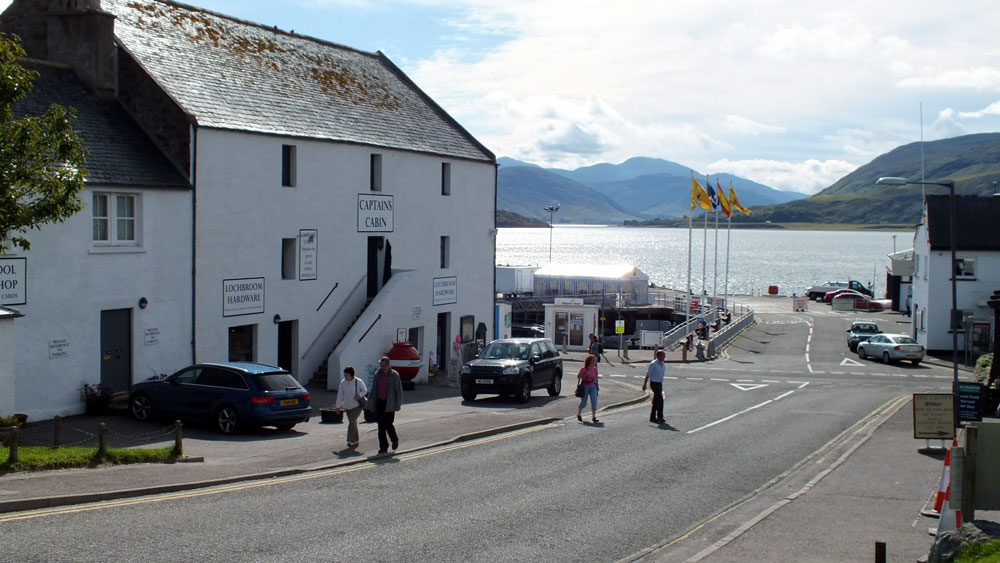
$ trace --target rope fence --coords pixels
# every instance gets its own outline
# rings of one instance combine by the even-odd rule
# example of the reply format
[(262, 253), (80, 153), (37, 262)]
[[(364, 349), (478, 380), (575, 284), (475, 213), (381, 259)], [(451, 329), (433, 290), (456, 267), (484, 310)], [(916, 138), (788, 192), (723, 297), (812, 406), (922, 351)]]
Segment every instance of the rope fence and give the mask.
[(108, 427), (107, 423), (100, 423), (96, 433), (63, 422), (61, 417), (57, 415), (50, 421), (26, 427), (13, 427), (0, 429), (0, 440), (10, 451), (8, 460), (12, 463), (18, 461), (18, 447), (51, 447), (58, 448), (81, 447), (97, 447), (99, 457), (106, 456), (108, 447), (125, 448), (150, 445), (162, 442), (168, 442), (173, 438), (175, 450), (179, 456), (183, 456), (183, 444), (182, 423), (178, 421), (150, 431), (134, 434), (124, 434)]

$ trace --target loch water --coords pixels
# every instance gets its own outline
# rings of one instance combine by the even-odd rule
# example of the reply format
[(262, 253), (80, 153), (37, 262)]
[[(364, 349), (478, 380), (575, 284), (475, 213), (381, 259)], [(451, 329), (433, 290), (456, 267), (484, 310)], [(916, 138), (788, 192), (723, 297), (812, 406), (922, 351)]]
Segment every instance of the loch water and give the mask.
[[(885, 231), (812, 231), (777, 229), (732, 229), (730, 233), (729, 270), (729, 295), (765, 295), (770, 286), (777, 286), (780, 295), (801, 294), (807, 286), (832, 280), (857, 280), (874, 286), (876, 298), (883, 295), (890, 253), (913, 248), (913, 232)], [(496, 264), (509, 266), (543, 265), (549, 262), (551, 233), (551, 262), (558, 263), (606, 264), (629, 263), (649, 275), (650, 282), (660, 286), (682, 290), (687, 286), (689, 229), (663, 228), (631, 228), (611, 226), (558, 225), (554, 228), (499, 228), (496, 237)], [(721, 222), (717, 233), (710, 225), (706, 235), (702, 228), (693, 229), (691, 235), (691, 289), (696, 293), (702, 292), (705, 271), (705, 290), (708, 295), (725, 293), (727, 231)], [(703, 271), (703, 248), (708, 252)]]

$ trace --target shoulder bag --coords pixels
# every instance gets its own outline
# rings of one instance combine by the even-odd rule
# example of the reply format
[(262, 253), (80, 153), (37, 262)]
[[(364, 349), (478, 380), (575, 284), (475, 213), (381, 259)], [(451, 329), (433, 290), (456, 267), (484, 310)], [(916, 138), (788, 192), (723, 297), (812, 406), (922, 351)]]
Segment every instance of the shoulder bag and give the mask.
[(358, 383), (356, 378), (355, 383), (356, 391), (355, 398), (358, 402), (360, 407), (363, 409), (367, 406), (367, 400), (365, 396), (360, 396), (358, 392)]

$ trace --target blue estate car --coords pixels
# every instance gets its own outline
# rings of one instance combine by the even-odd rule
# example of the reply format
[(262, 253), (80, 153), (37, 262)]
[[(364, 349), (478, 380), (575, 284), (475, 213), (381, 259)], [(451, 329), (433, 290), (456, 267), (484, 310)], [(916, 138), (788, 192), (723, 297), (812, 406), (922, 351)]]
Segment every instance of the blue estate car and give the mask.
[(288, 430), (298, 423), (308, 421), (311, 414), (310, 395), (290, 373), (280, 368), (263, 364), (246, 362), (195, 364), (164, 378), (156, 377), (131, 386), (129, 408), (134, 418), (144, 421), (159, 415), (168, 415), (184, 419), (211, 421), (220, 432), (230, 434), (238, 430), (263, 426), (273, 426), (280, 430)]

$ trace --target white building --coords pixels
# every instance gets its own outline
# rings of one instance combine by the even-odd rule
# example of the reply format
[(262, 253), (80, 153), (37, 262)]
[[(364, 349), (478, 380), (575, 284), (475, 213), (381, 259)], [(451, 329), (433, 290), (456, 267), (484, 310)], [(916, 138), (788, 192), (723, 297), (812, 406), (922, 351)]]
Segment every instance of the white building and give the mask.
[(569, 296), (584, 297), (591, 301), (596, 300), (614, 306), (617, 298), (618, 306), (641, 305), (649, 304), (649, 276), (630, 264), (564, 264), (550, 263), (534, 271), (534, 295), (539, 296)]
[[(983, 348), (982, 338), (988, 346), (992, 327), (993, 311), (985, 304), (992, 292), (1000, 288), (1000, 207), (1000, 197), (957, 196), (955, 200), (957, 273), (956, 280), (957, 308), (962, 311), (963, 329), (958, 335), (958, 351), (964, 351), (967, 346)], [(914, 237), (912, 283), (913, 325), (917, 340), (929, 350), (948, 351), (952, 350), (952, 338), (949, 328), (952, 282), (950, 274), (951, 250), (948, 195), (928, 195), (925, 201), (925, 220), (918, 225)]]
[[(25, 315), (15, 320), (17, 409), (35, 418), (82, 411), (77, 392), (83, 382), (135, 382), (155, 373), (169, 373), (194, 361), (251, 360), (288, 367), (303, 382), (329, 373), (328, 387), (334, 387), (348, 363), (365, 375), (399, 338), (413, 343), (425, 361), (417, 380), (426, 380), (429, 360), (446, 367), (457, 340), (471, 342), (478, 324), (492, 325), (496, 157), (445, 113), (382, 54), (364, 52), (186, 6), (152, 0), (92, 0), (68, 11), (59, 0), (15, 0), (0, 19), (3, 29), (20, 35), (31, 57), (67, 64), (102, 102), (90, 99), (93, 106), (120, 114), (112, 120), (143, 130), (146, 145), (155, 146), (177, 184), (169, 189), (134, 183), (125, 168), (109, 186), (88, 182), (85, 210), (68, 221), (30, 234), (32, 252), (4, 257), (25, 264), (27, 291), (21, 302), (0, 301)], [(120, 244), (101, 244), (90, 236), (101, 218), (91, 198), (103, 193), (133, 197), (135, 237)], [(122, 345), (113, 349), (99, 344), (102, 326), (118, 326)], [(109, 354), (123, 364), (112, 374), (102, 369)], [(110, 152), (114, 158), (133, 150), (124, 143)], [(87, 141), (114, 135), (98, 127)], [(112, 207), (109, 220), (122, 219), (122, 210)], [(118, 319), (105, 319), (105, 311), (120, 311)]]

